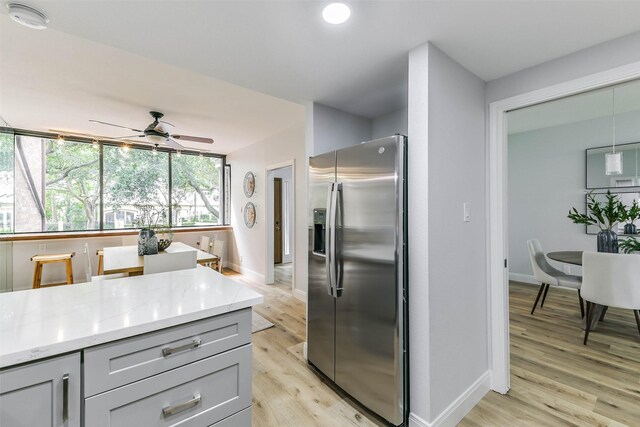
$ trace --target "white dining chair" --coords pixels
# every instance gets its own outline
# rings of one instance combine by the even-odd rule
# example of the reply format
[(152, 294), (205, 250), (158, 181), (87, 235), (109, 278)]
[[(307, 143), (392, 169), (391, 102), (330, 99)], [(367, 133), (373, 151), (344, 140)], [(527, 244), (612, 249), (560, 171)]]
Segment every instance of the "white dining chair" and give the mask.
[(213, 248), (211, 253), (216, 256), (218, 257), (217, 265), (218, 269), (218, 270), (221, 274), (223, 271), (224, 246), (225, 241), (219, 240), (215, 240), (213, 243)]
[(154, 255), (144, 255), (143, 275), (172, 271), (196, 268), (197, 260), (197, 251), (192, 250), (190, 251), (177, 252), (169, 253), (167, 252)]
[(550, 286), (557, 286), (569, 288), (577, 290), (579, 299), (581, 315), (584, 318), (584, 303), (581, 294), (581, 277), (566, 274), (554, 268), (549, 264), (543, 251), (540, 242), (536, 239), (532, 239), (527, 241), (528, 250), (535, 279), (541, 284), (532, 309), (532, 316), (542, 295), (541, 309), (543, 306)]
[(594, 306), (598, 304), (608, 307), (615, 307), (633, 310), (639, 333), (640, 333), (640, 256), (632, 254), (618, 254), (591, 252), (584, 252), (582, 260), (583, 272), (582, 296), (587, 302), (587, 315), (584, 340), (586, 346), (595, 311)]
[(93, 276), (92, 273), (91, 255), (90, 255), (88, 243), (85, 243), (84, 251), (85, 257), (85, 276), (86, 282), (93, 282), (102, 281), (120, 278), (129, 276), (125, 273), (115, 273), (106, 275), (102, 274), (102, 275)]
[(212, 247), (213, 245), (211, 241), (211, 238), (207, 236), (202, 236), (201, 235), (200, 240), (197, 244), (198, 245), (200, 250), (205, 251), (203, 252), (211, 253)]

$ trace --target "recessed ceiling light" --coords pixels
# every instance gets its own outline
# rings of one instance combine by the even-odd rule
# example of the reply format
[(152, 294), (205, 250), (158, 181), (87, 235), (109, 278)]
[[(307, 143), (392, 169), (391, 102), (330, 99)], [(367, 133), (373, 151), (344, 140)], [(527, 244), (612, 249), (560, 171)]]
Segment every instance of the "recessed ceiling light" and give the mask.
[(22, 4), (14, 3), (8, 3), (7, 6), (9, 12), (9, 16), (16, 22), (33, 29), (46, 29), (49, 22), (49, 19), (41, 12), (31, 7)]
[(335, 2), (328, 5), (324, 8), (322, 14), (323, 18), (327, 23), (334, 24), (340, 24), (346, 22), (349, 18), (351, 13), (350, 8), (347, 4), (339, 2)]

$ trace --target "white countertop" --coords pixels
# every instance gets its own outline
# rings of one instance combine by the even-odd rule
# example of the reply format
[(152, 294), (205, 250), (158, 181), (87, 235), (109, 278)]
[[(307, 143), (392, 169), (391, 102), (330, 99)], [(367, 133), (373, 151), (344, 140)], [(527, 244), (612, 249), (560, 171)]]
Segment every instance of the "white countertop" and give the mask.
[(209, 268), (200, 268), (116, 279), (102, 282), (94, 282), (6, 293), (0, 294), (0, 368), (31, 361), (85, 348), (104, 343), (249, 307), (263, 301), (263, 296)]

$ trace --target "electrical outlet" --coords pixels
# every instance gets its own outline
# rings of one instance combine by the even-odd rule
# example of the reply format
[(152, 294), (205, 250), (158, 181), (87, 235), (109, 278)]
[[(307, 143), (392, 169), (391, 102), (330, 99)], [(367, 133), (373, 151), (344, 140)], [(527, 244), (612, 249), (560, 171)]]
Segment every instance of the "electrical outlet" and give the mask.
[(46, 251), (46, 244), (40, 244), (38, 248), (39, 251)]

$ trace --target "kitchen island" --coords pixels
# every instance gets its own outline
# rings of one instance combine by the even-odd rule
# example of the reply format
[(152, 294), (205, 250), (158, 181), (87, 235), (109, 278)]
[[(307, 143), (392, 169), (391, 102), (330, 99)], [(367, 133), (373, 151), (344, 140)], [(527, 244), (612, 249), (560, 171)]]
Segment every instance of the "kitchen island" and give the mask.
[(261, 295), (208, 268), (199, 268), (57, 287), (0, 294), (0, 426), (157, 425), (174, 425), (186, 420), (188, 425), (251, 426), (251, 306), (262, 302)]

